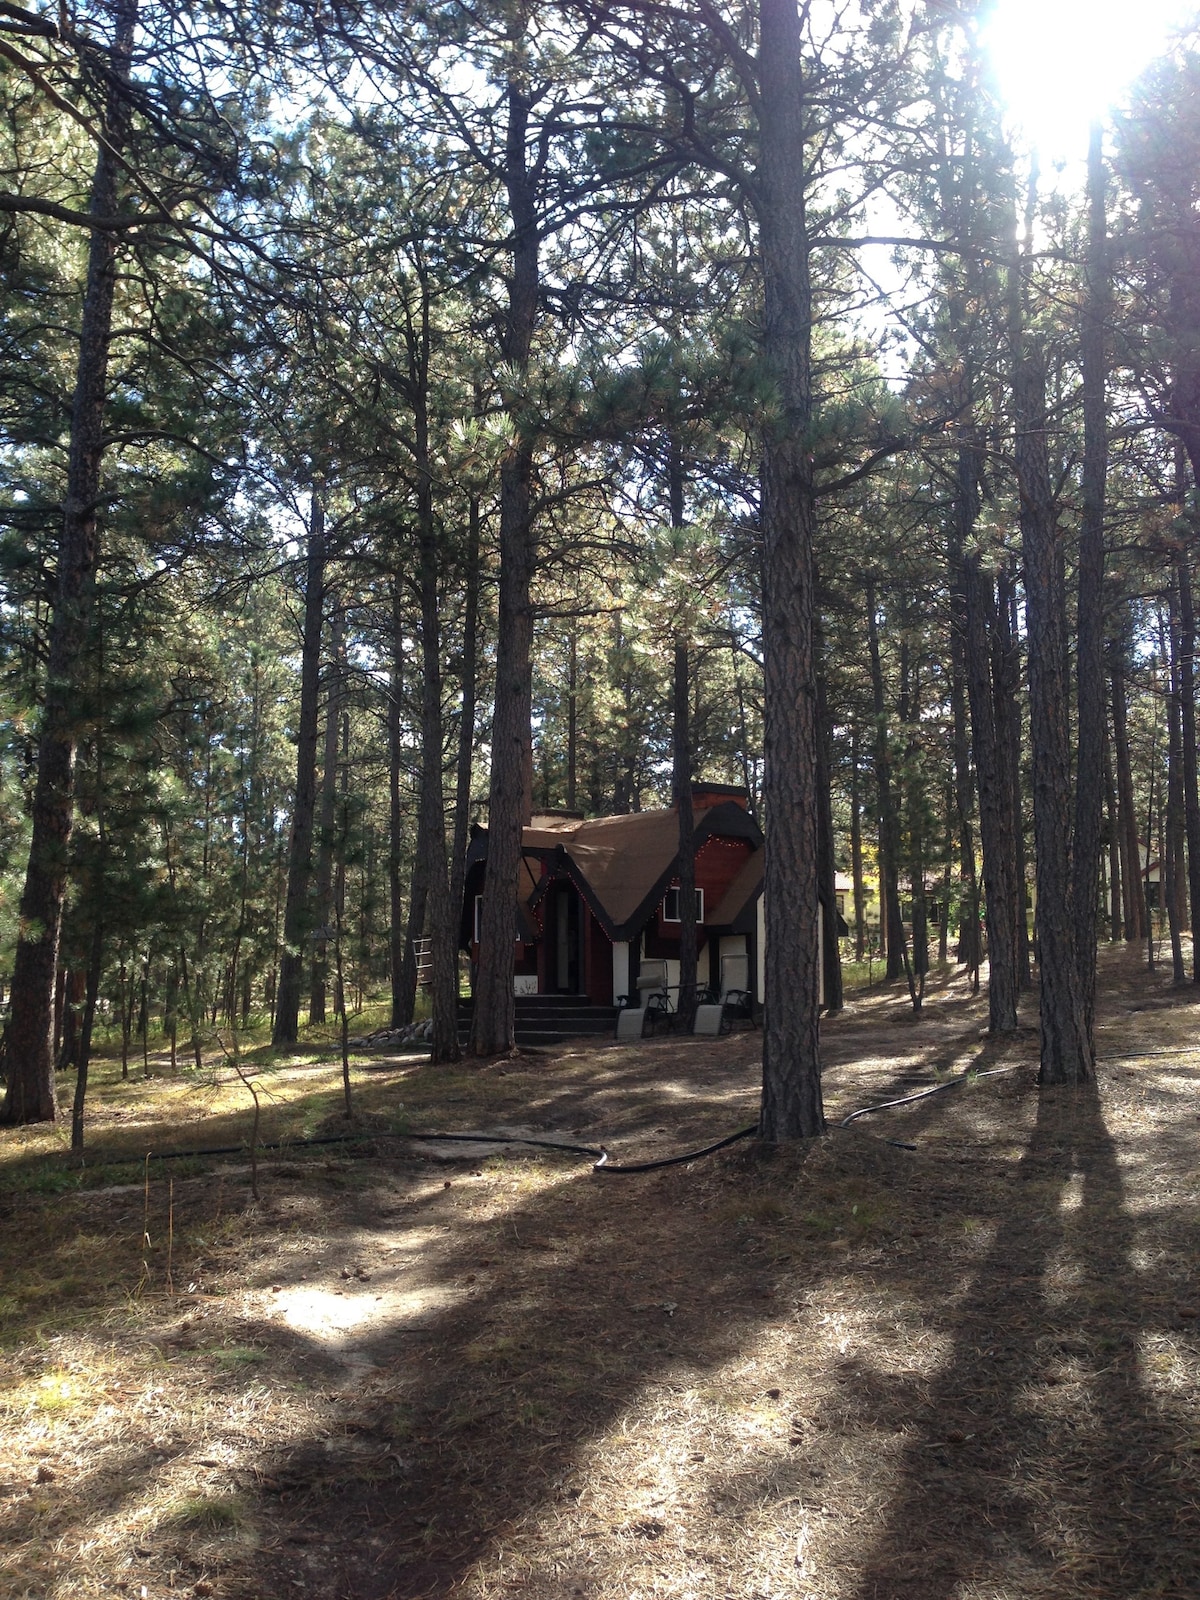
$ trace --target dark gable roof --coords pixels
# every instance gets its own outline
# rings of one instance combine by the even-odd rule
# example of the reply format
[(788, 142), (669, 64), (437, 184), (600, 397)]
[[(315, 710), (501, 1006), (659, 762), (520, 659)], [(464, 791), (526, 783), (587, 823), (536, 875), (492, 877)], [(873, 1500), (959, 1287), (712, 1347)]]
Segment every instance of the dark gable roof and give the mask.
[[(632, 938), (658, 905), (678, 867), (678, 813), (670, 809), (585, 820), (536, 816), (522, 834), (522, 849), (526, 856), (541, 856), (547, 868), (564, 870), (580, 891), (611, 939)], [(696, 810), (695, 841), (697, 847), (711, 835), (746, 839), (759, 854), (763, 842), (761, 832), (744, 807), (731, 800)], [(549, 871), (531, 891), (523, 873), (521, 896), (532, 910), (544, 894), (550, 882)], [(473, 841), (470, 858), (477, 859), (486, 854), (486, 834), (480, 829)]]

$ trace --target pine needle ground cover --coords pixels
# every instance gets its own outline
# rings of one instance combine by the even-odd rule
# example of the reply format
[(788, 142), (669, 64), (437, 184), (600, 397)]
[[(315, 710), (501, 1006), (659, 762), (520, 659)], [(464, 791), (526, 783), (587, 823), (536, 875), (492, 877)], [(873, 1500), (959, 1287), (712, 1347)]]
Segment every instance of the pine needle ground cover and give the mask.
[[(30, 1135), (5, 1135), (1, 1159), (0, 1594), (61, 1600), (100, 1595), (257, 1597), (693, 1597), (697, 1600), (983, 1600), (1200, 1594), (1200, 1286), (1195, 1282), (1200, 999), (1156, 983), (1120, 954), (1103, 971), (1099, 1092), (1037, 1094), (1033, 1030), (1000, 1048), (981, 1036), (985, 1010), (956, 980), (937, 987), (918, 1021), (894, 991), (868, 990), (825, 1029), (830, 1120), (971, 1068), (1016, 1068), (857, 1123), (807, 1148), (768, 1154), (748, 1146), (644, 1177), (594, 1177), (586, 1159), (508, 1146), (439, 1159), (384, 1132), (502, 1127), (610, 1146), (621, 1161), (685, 1150), (754, 1120), (758, 1037), (583, 1045), (449, 1074), (410, 1058), (359, 1056), (354, 1082), (362, 1144), (263, 1152), (256, 1203), (240, 1156), (139, 1165), (136, 1151), (237, 1142), (248, 1128), (243, 1100), (221, 1076), (100, 1084), (91, 1142), (126, 1159), (77, 1171)], [(337, 1064), (299, 1060), (270, 1075), (262, 1138), (339, 1130)]]

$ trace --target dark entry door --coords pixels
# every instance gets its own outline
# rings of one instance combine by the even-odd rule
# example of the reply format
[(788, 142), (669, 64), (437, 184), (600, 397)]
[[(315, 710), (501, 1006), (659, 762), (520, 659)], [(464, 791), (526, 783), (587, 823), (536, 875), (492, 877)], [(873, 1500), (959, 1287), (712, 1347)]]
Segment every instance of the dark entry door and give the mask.
[(580, 984), (580, 901), (576, 890), (569, 884), (557, 884), (552, 892), (553, 904), (553, 916), (552, 943), (548, 962), (550, 985), (556, 992), (578, 994)]

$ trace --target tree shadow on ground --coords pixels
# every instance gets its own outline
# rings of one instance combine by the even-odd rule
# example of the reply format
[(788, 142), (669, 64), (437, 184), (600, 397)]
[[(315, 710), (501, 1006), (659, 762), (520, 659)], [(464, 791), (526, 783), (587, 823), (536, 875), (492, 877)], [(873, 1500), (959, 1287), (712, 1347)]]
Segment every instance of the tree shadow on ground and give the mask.
[[(635, 1486), (654, 1449), (693, 1504), (692, 1520), (734, 1540), (750, 1524), (746, 1507), (810, 1494), (817, 1445), (852, 1430), (884, 1516), (877, 1539), (864, 1520), (838, 1592), (857, 1569), (856, 1600), (910, 1600), (998, 1593), (1000, 1572), (1019, 1595), (1200, 1593), (1191, 1549), (1164, 1556), (1160, 1522), (1187, 1530), (1191, 1491), (1172, 1475), (1171, 1448), (1195, 1432), (1145, 1381), (1142, 1342), (1171, 1318), (1163, 1269), (1138, 1267), (1114, 1152), (1094, 1098), (1041, 1097), (1027, 1149), (996, 1115), (986, 1134), (955, 1143), (956, 1089), (871, 1128), (763, 1163), (736, 1155), (639, 1179), (596, 1179), (553, 1158), (444, 1170), (371, 1159), (331, 1163), (322, 1189), (306, 1171), (272, 1174), (247, 1252), (236, 1319), (217, 1306), (165, 1358), (199, 1369), (217, 1338), (269, 1353), (248, 1389), (298, 1380), (289, 1441), (229, 1439), (258, 1541), (212, 1567), (221, 1597), (309, 1593), (366, 1600), (520, 1589), (520, 1565), (500, 1584), (503, 1552), (525, 1551), (538, 1597), (625, 1594), (644, 1582), (646, 1554), (668, 1548), (672, 1514)], [(912, 1329), (932, 1328), (948, 1351), (926, 1382), (905, 1382), (834, 1344), (783, 1394), (770, 1366), (814, 1345), (832, 1298), (858, 1279), (884, 1316), (909, 1295)], [(936, 1262), (970, 1208), (995, 1234), (940, 1300)], [(756, 1413), (704, 1440), (689, 1433), (695, 1396), (716, 1385)], [(757, 1592), (737, 1554), (716, 1551), (712, 1562), (738, 1600)], [(891, 1076), (879, 1066), (853, 1104), (906, 1088), (912, 1063), (896, 1063)], [(274, 1289), (307, 1301), (308, 1321), (272, 1312)], [(883, 1150), (875, 1133), (926, 1143), (936, 1157)], [(968, 1041), (952, 1038), (925, 1051), (924, 1063), (958, 1061)], [(808, 1419), (790, 1440), (788, 1411), (803, 1399)], [(973, 1059), (987, 1065), (1003, 1052), (985, 1044)], [(908, 1230), (909, 1205), (924, 1207), (920, 1229)], [(687, 1088), (683, 1068), (660, 1082)], [(906, 1337), (897, 1313), (891, 1348)]]
[(953, 1347), (936, 1380), (920, 1396), (900, 1397), (862, 1372), (848, 1372), (866, 1416), (903, 1429), (907, 1441), (886, 1515), (854, 1591), (857, 1600), (930, 1600), (1013, 1591), (1060, 1596), (1179, 1596), (1200, 1593), (1200, 1531), (1193, 1424), (1147, 1376), (1144, 1355), (1155, 1333), (1167, 1327), (1182, 1338), (1176, 1285), (1138, 1244), (1115, 1151), (1095, 1087), (1040, 1092), (1033, 1134), (1009, 1185), (1009, 1201), (995, 1218), (995, 1239), (960, 1306), (928, 1311), (952, 1335)]
[[(281, 1592), (295, 1582), (316, 1583), (324, 1594), (367, 1600), (451, 1593), (485, 1551), (513, 1536), (539, 1508), (555, 1508), (570, 1521), (580, 1492), (572, 1481), (581, 1461), (647, 1387), (667, 1377), (684, 1387), (702, 1382), (787, 1311), (771, 1261), (746, 1256), (745, 1237), (727, 1217), (730, 1175), (666, 1173), (632, 1181), (571, 1175), (499, 1215), (455, 1229), (455, 1244), (425, 1276), (435, 1312), (416, 1302), (408, 1324), (396, 1319), (355, 1344), (361, 1376), (349, 1380), (341, 1436), (326, 1434), (262, 1462), (263, 1494), (274, 1524), (330, 1530), (320, 1549), (283, 1542), (246, 1592)], [(630, 1517), (630, 1538), (657, 1538), (652, 1524)], [(572, 1581), (586, 1581), (583, 1557)]]
[[(762, 1174), (739, 1160), (628, 1180), (593, 1178), (576, 1167), (494, 1168), (518, 1176), (506, 1198), (483, 1215), (464, 1200), (471, 1174), (382, 1161), (383, 1144), (370, 1158), (320, 1163), (317, 1171), (276, 1158), (264, 1175), (264, 1205), (245, 1214), (255, 1237), (241, 1286), (259, 1297), (256, 1309), (230, 1317), (216, 1304), (184, 1316), (194, 1327), (137, 1330), (185, 1380), (181, 1393), (215, 1366), (216, 1397), (239, 1386), (221, 1362), (248, 1350), (267, 1364), (251, 1368), (258, 1383), (272, 1371), (325, 1391), (317, 1426), (279, 1450), (264, 1444), (249, 1482), (236, 1480), (264, 1534), (260, 1551), (236, 1554), (243, 1573), (223, 1577), (222, 1593), (275, 1594), (292, 1582), (359, 1597), (447, 1592), (478, 1556), (548, 1507), (573, 1517), (571, 1475), (655, 1385), (700, 1385), (785, 1319), (796, 1267), (753, 1219), (773, 1216), (789, 1183), (801, 1190), (806, 1151)], [(246, 1173), (152, 1183), (148, 1201), (156, 1236), (174, 1204), (177, 1283), (204, 1282), (223, 1250), (209, 1243), (214, 1178), (217, 1215), (237, 1213)], [(629, 1132), (674, 1144), (687, 1125), (723, 1133), (727, 1092), (753, 1093), (752, 1080), (720, 1077), (697, 1096), (686, 1052), (660, 1058), (654, 1081), (661, 1127), (650, 1130), (645, 1109), (630, 1117)], [(137, 1274), (146, 1191), (138, 1184), (70, 1199), (87, 1209), (106, 1267), (89, 1293), (96, 1306)], [(181, 1434), (137, 1464), (115, 1455), (89, 1471), (87, 1504), (105, 1518), (149, 1496), (161, 1505), (165, 1484), (207, 1448)], [(271, 1314), (264, 1300), (275, 1288), (308, 1296), (318, 1312), (386, 1287), (404, 1301), (394, 1313), (313, 1335)], [(71, 1272), (65, 1195), (46, 1207), (42, 1273)], [(60, 1513), (13, 1504), (9, 1518), (15, 1542), (60, 1528)], [(529, 1110), (535, 1121), (570, 1114), (569, 1085), (542, 1083)], [(646, 1066), (617, 1059), (602, 1064), (605, 1086), (646, 1092)], [(728, 1462), (689, 1462), (687, 1474), (704, 1493), (719, 1497)], [(872, 1075), (869, 1099), (907, 1087), (908, 1066), (893, 1076), (881, 1066)], [(619, 1537), (649, 1545), (654, 1519), (631, 1515)], [(819, 1249), (804, 1261), (803, 1277), (816, 1294), (828, 1262)], [(222, 1144), (241, 1116), (218, 1113), (203, 1130)], [(186, 1540), (169, 1557), (187, 1570)]]

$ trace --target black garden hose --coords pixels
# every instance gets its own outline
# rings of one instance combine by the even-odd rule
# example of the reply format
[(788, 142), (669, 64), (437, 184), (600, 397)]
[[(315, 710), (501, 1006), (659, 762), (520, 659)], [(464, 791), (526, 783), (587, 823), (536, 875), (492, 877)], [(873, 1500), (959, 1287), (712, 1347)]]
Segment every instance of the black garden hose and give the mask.
[[(337, 1135), (261, 1143), (256, 1148), (261, 1152), (274, 1152), (366, 1142), (382, 1138), (406, 1141), (488, 1144), (513, 1144), (595, 1157), (593, 1172), (603, 1175), (634, 1175), (690, 1163), (759, 1133), (756, 1123), (703, 1147), (688, 1152), (641, 1163), (611, 1164), (606, 1146), (592, 1146), (570, 1142), (506, 1134), (427, 1132), (401, 1132), (393, 1130), (367, 1130)], [(860, 1117), (910, 1104), (977, 1078), (995, 1076), (1018, 1070), (1016, 1065), (967, 1073), (907, 1096), (863, 1107), (829, 1127), (845, 1131)], [(251, 1147), (243, 1145), (147, 1153), (146, 1159), (164, 1161), (230, 1155), (247, 1155)], [(130, 1163), (143, 1159), (135, 1156), (90, 1152), (92, 1163)], [(917, 1146), (895, 1140), (883, 1141), (904, 1150), (915, 1150)]]

